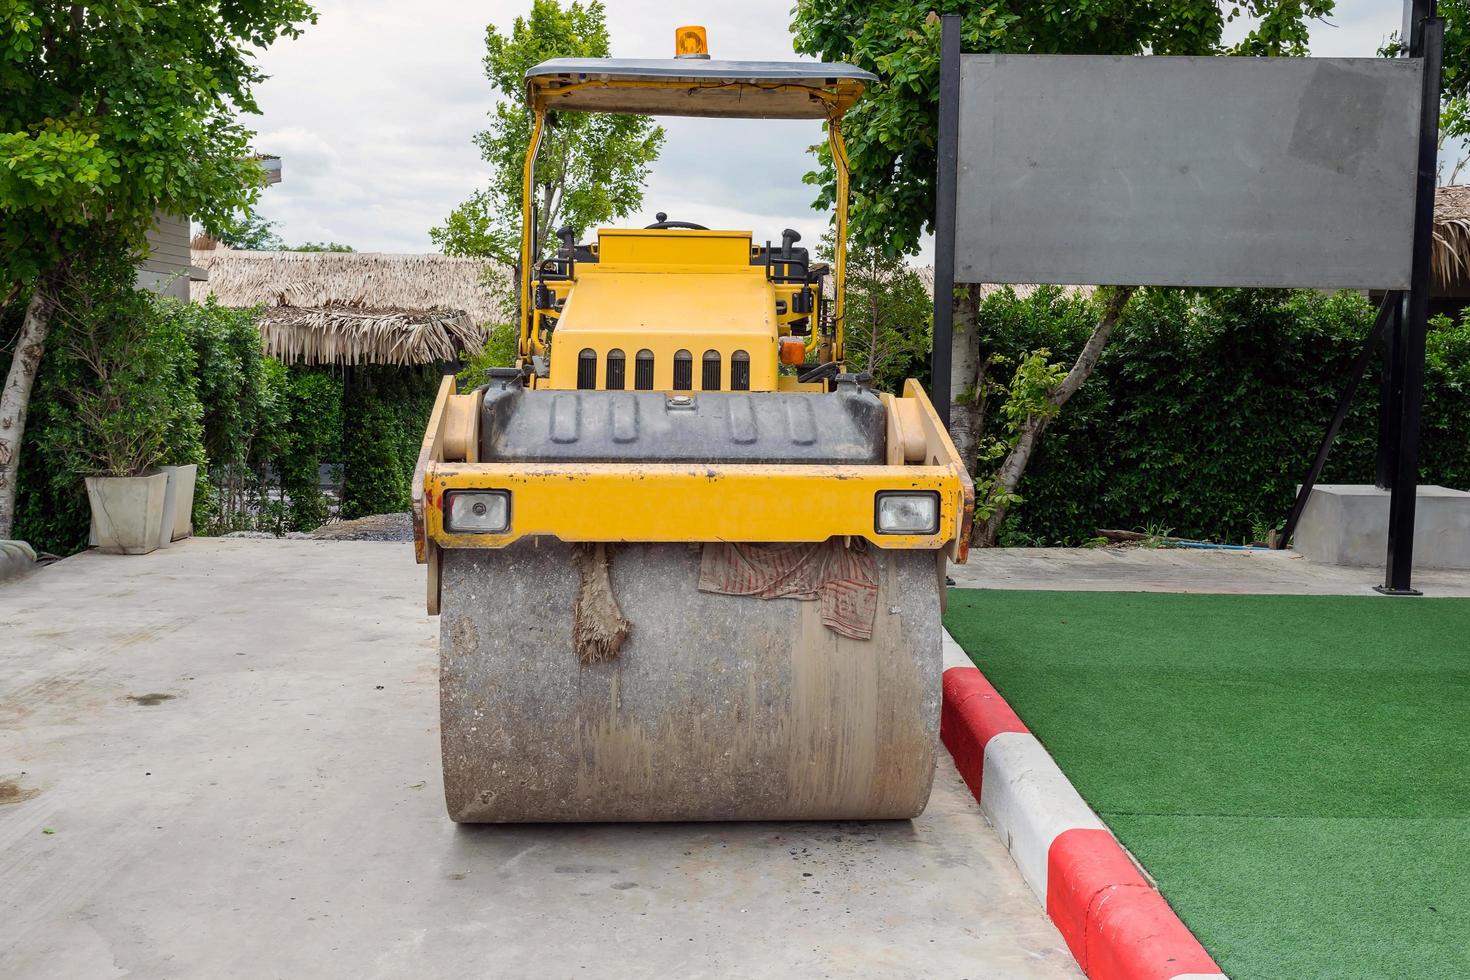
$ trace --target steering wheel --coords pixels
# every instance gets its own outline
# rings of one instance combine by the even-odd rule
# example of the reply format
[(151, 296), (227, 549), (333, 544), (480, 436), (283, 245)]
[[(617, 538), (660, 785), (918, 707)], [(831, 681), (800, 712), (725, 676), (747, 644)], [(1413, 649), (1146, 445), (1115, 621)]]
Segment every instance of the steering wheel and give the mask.
[(680, 221), (669, 221), (665, 212), (659, 212), (655, 214), (656, 222), (644, 227), (648, 229), (668, 229), (709, 230), (706, 226), (690, 222)]

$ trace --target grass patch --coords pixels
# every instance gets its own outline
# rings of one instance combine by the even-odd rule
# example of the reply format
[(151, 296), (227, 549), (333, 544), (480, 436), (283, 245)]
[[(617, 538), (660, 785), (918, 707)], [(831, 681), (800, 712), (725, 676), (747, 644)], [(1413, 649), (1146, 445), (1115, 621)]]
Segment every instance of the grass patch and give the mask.
[(1470, 600), (952, 590), (945, 625), (1048, 748), (1084, 796), (1156, 878), (1166, 896), (1231, 977), (1470, 977), (1470, 788)]

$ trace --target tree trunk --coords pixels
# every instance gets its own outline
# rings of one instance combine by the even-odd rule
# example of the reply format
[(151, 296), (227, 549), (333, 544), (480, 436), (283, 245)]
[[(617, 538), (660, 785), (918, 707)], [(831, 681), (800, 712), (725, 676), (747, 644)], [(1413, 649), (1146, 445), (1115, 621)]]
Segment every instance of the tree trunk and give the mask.
[(21, 450), (31, 392), (43, 357), (50, 320), (55, 304), (55, 273), (37, 282), (26, 309), (3, 390), (0, 394), (0, 540), (13, 536), (17, 499), (17, 483)]
[[(1118, 287), (1109, 295), (1102, 315), (1076, 361), (1065, 377), (1049, 394), (1048, 399), (1058, 410), (1077, 392), (1093, 371), (1128, 300), (1134, 291), (1132, 287)], [(993, 493), (1007, 496), (1015, 492), (1038, 442), (1055, 413), (1048, 415), (1030, 416), (1023, 424), (1020, 436), (996, 472)], [(987, 520), (976, 526), (971, 543), (978, 547), (994, 547), (1008, 508), (1004, 503), (997, 503)]]
[(536, 238), (535, 247), (538, 260), (547, 251), (555, 233), (563, 195), (563, 187), (558, 184), (548, 183), (543, 185), (542, 203), (539, 212), (539, 221), (535, 231)]
[(938, 378), (931, 382), (935, 399), (946, 397), (951, 401), (949, 431), (959, 456), (972, 471), (975, 465), (978, 436), (976, 426), (978, 400), (972, 386), (979, 372), (979, 337), (977, 324), (980, 288), (976, 283), (957, 287), (953, 303), (952, 378), (947, 386)]

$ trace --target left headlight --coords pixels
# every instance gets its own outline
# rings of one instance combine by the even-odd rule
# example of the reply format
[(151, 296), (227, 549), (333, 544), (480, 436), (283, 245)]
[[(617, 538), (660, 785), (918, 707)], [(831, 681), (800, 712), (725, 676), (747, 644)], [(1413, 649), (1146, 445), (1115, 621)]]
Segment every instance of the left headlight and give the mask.
[(939, 493), (932, 491), (906, 492), (900, 491), (883, 491), (876, 494), (875, 529), (879, 534), (934, 534), (939, 531)]
[(510, 493), (506, 491), (461, 491), (446, 491), (444, 508), (447, 530), (459, 533), (503, 533), (510, 529)]

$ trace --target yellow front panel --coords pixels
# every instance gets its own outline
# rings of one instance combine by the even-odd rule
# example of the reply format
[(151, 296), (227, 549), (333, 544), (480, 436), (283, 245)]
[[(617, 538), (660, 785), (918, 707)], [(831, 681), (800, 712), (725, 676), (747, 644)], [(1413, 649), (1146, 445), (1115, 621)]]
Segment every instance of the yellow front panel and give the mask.
[(576, 389), (578, 356), (586, 348), (597, 353), (596, 388), (605, 388), (607, 352), (616, 348), (625, 354), (626, 389), (633, 389), (636, 352), (647, 349), (654, 354), (654, 390), (672, 391), (674, 353), (688, 349), (693, 359), (693, 387), (700, 391), (701, 359), (709, 349), (721, 353), (723, 388), (728, 389), (731, 357), (738, 350), (749, 355), (751, 391), (773, 391), (777, 384), (777, 335), (774, 292), (759, 266), (710, 273), (625, 271), (582, 265), (552, 335), (551, 389)]
[[(954, 539), (966, 505), (961, 480), (950, 468), (941, 466), (867, 466), (608, 464), (439, 464), (430, 468), (425, 477), (426, 531), (442, 547), (502, 547), (522, 537), (547, 534), (565, 541), (648, 542), (714, 541), (771, 542), (822, 541), (838, 534), (865, 537), (884, 549), (937, 549)], [(497, 489), (511, 492), (511, 531), (501, 535), (447, 533), (443, 526), (443, 493), (452, 489)], [(932, 535), (879, 535), (874, 532), (875, 494), (882, 490), (935, 490), (941, 498), (939, 533)]]
[(624, 230), (618, 229), (600, 229), (599, 234), (599, 263), (603, 265), (614, 264), (652, 264), (663, 265), (749, 267), (751, 253), (751, 233), (747, 231), (708, 231), (673, 229)]

